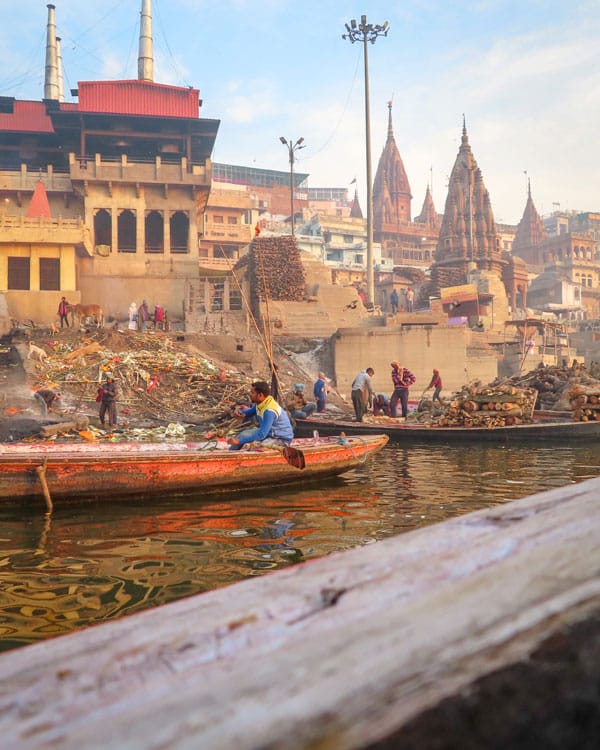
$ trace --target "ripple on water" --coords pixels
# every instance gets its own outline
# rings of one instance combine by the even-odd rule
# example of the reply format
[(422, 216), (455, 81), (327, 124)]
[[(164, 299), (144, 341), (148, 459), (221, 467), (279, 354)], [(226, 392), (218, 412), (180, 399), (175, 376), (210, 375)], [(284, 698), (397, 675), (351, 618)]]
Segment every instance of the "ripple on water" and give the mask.
[(597, 476), (600, 463), (600, 446), (528, 448), (488, 446), (415, 446), (409, 448), (390, 444), (372, 461), (345, 475), (319, 484), (219, 499), (152, 497), (145, 503), (81, 504), (56, 509), (50, 518), (19, 506), (2, 506), (0, 549), (0, 651), (215, 588), (344, 549), (367, 544), (481, 508), (489, 507), (548, 489)]

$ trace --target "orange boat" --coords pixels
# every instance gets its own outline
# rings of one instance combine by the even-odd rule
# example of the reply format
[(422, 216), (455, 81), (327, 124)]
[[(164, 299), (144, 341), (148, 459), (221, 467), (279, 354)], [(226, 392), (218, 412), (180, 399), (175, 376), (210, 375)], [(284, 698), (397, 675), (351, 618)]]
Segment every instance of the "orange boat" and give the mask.
[(0, 498), (15, 500), (43, 497), (51, 508), (53, 499), (71, 498), (108, 499), (134, 495), (147, 496), (157, 492), (179, 493), (204, 490), (207, 494), (236, 491), (318, 479), (343, 473), (359, 465), (382, 448), (389, 441), (386, 435), (373, 435), (368, 437), (295, 440), (292, 446), (279, 450), (270, 448), (230, 452), (226, 443), (209, 442), (199, 443), (72, 443), (0, 444)]

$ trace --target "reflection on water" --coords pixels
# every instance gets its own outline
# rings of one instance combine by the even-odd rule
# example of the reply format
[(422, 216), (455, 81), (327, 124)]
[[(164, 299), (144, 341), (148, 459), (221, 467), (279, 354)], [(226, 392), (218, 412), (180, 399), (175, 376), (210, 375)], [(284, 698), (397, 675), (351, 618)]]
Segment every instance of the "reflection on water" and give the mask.
[(391, 444), (371, 462), (342, 477), (324, 483), (264, 494), (211, 498), (152, 498), (144, 502), (84, 503), (56, 508), (51, 518), (39, 507), (16, 505), (0, 510), (0, 651), (219, 587), (309, 559), (377, 540), (470, 511), (599, 475), (600, 446), (569, 448), (448, 447), (442, 446), (404, 448)]

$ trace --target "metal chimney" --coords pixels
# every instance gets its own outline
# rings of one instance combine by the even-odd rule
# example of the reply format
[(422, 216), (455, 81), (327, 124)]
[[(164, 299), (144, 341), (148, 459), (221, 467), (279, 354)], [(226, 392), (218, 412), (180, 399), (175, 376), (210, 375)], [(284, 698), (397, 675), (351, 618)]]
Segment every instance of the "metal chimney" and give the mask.
[(45, 77), (44, 90), (44, 98), (50, 100), (59, 100), (59, 94), (58, 65), (56, 38), (55, 13), (55, 5), (48, 4), (47, 40), (46, 45)]
[(138, 80), (153, 81), (153, 50), (152, 25), (151, 0), (142, 0), (139, 46), (138, 67)]
[(65, 102), (63, 68), (62, 49), (61, 38), (56, 37), (57, 61), (58, 74), (58, 78), (59, 102)]

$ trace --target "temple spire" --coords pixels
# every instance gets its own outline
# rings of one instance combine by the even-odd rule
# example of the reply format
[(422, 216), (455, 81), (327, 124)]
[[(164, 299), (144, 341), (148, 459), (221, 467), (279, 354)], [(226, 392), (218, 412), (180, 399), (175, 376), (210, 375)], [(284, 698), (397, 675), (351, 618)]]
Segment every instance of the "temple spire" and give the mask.
[(409, 223), (411, 219), (411, 204), (412, 196), (409, 181), (395, 139), (392, 127), (392, 101), (388, 101), (388, 124), (387, 139), (377, 169), (373, 186), (373, 197), (374, 229), (378, 237), (383, 230), (384, 225), (393, 225), (397, 226)]
[(461, 141), (464, 145), (468, 144), (468, 137), (466, 125), (466, 120), (465, 115), (463, 112), (463, 116), (462, 135)]

